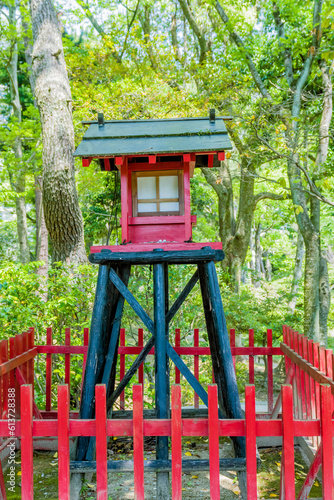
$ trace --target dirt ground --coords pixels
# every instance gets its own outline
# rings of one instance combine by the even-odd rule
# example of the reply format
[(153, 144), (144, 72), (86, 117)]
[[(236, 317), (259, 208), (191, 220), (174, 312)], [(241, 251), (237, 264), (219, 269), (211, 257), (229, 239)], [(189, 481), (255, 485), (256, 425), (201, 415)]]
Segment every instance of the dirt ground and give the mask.
[[(34, 499), (39, 500), (58, 500), (58, 459), (57, 454), (48, 452), (34, 452)], [(258, 473), (258, 499), (264, 499), (279, 498), (279, 490), (281, 452), (279, 448), (259, 449), (261, 464)], [(209, 500), (210, 494), (209, 471), (204, 471), (196, 473), (184, 473), (182, 480), (182, 500)], [(109, 487), (109, 495), (108, 500), (134, 500), (134, 494), (133, 473), (109, 473), (108, 477)], [(221, 498), (228, 500), (241, 498), (236, 471), (220, 471)], [(183, 445), (183, 458), (208, 458), (208, 438), (184, 438)], [(132, 443), (130, 439), (123, 438), (110, 441), (108, 449), (109, 459), (132, 459)], [(300, 489), (306, 476), (308, 468), (297, 446), (295, 450), (296, 495)], [(145, 473), (145, 499), (150, 500), (156, 500), (156, 482), (155, 473)], [(94, 474), (84, 484), (82, 500), (96, 500), (96, 479)], [(21, 500), (20, 454), (17, 453), (16, 474), (17, 478), (15, 492), (9, 492), (7, 500)], [(220, 438), (220, 457), (233, 457), (232, 446), (228, 438)], [(154, 438), (146, 438), (144, 455), (145, 459), (155, 459), (155, 449)], [(317, 480), (311, 491), (310, 498), (322, 498), (321, 486)], [(6, 482), (6, 471), (4, 474)]]

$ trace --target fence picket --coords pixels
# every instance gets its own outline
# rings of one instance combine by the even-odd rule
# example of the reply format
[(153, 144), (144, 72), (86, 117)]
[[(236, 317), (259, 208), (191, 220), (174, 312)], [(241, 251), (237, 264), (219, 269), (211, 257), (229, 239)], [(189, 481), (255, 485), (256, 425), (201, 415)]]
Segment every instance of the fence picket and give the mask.
[(292, 386), (288, 385), (282, 385), (282, 426), (283, 442), (282, 451), (281, 474), (281, 485), (280, 498), (286, 500), (295, 500), (295, 478), (294, 455), (294, 427), (293, 404)]
[(210, 465), (209, 463), (210, 473), (210, 500), (216, 500), (220, 499), (219, 465), (219, 431), (218, 408), (217, 386), (211, 383), (208, 387), (208, 410), (209, 444), (209, 457)]
[[(70, 353), (66, 353), (65, 356), (65, 382), (69, 387), (70, 390)], [(66, 327), (65, 332), (65, 345), (70, 347), (71, 343), (71, 329)]]
[(172, 398), (171, 412), (172, 426), (171, 434), (172, 454), (172, 500), (182, 500), (182, 417), (181, 394), (181, 385), (173, 385), (171, 394)]
[(333, 496), (333, 450), (332, 427), (331, 398), (331, 391), (330, 386), (324, 385), (320, 385), (321, 395), (321, 432), (322, 454), (322, 496), (324, 500), (332, 500)]
[[(52, 375), (52, 355), (53, 354), (50, 353), (46, 354), (46, 401), (45, 410), (47, 411), (51, 411), (51, 397)], [(47, 328), (47, 345), (50, 346), (53, 344), (52, 337), (52, 328), (48, 327), (50, 328)]]
[[(120, 356), (120, 381), (124, 378), (125, 374), (125, 354), (121, 353)], [(124, 347), (125, 345), (125, 329), (121, 327), (120, 332), (120, 346)], [(124, 411), (125, 405), (125, 391), (123, 390), (120, 396), (120, 409)]]
[[(194, 358), (194, 374), (196, 379), (199, 380), (199, 355), (195, 353)], [(194, 348), (199, 347), (199, 329), (194, 329)], [(199, 408), (199, 398), (198, 394), (194, 391), (194, 406), (195, 408)]]
[(255, 398), (255, 385), (246, 385), (245, 390), (245, 418), (246, 440), (246, 457), (247, 479), (247, 500), (257, 500), (257, 463), (256, 430), (256, 421)]
[(59, 500), (70, 500), (70, 467), (69, 444), (69, 389), (67, 385), (58, 385), (58, 408), (62, 408), (58, 413), (58, 490)]
[(134, 463), (134, 492), (135, 500), (144, 500), (144, 456), (143, 433), (143, 389), (141, 384), (133, 384), (133, 441)]
[[(267, 380), (268, 388), (267, 386), (268, 394), (268, 412), (272, 414), (273, 408), (273, 403), (274, 399), (273, 394), (273, 356), (268, 354), (267, 359)], [(272, 329), (268, 329), (267, 332), (267, 347), (272, 347), (273, 341)]]
[[(143, 386), (144, 382), (144, 363), (142, 363), (139, 368), (138, 371), (138, 383), (142, 384)], [(144, 348), (143, 339), (143, 330), (144, 329), (140, 328), (138, 330), (138, 347)], [(144, 391), (144, 386), (143, 388), (143, 393)]]
[(97, 500), (107, 500), (108, 498), (107, 462), (107, 421), (106, 398), (106, 386), (101, 384), (95, 386), (96, 416), (95, 422), (96, 428), (96, 469), (97, 491)]
[(34, 496), (33, 491), (33, 428), (32, 395), (32, 386), (26, 384), (21, 386), (21, 475), (21, 480), (22, 498), (25, 500), (33, 500)]
[[(176, 328), (175, 331), (175, 347), (180, 347), (180, 329)], [(180, 384), (180, 373), (179, 369), (175, 366), (175, 384)]]

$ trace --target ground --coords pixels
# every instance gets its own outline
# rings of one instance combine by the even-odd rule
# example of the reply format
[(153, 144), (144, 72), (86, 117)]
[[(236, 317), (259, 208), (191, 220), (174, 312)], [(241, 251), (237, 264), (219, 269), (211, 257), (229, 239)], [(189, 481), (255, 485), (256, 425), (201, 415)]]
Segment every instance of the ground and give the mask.
[[(57, 466), (58, 458), (54, 452), (34, 452), (34, 499), (39, 500), (58, 500), (58, 470)], [(278, 498), (280, 473), (281, 451), (278, 447), (271, 449), (260, 449), (261, 467), (258, 474), (258, 498), (263, 499)], [(183, 474), (182, 491), (182, 500), (209, 500), (210, 496), (209, 472), (192, 473)], [(129, 473), (114, 473), (109, 475), (109, 500), (134, 500), (134, 492), (133, 475)], [(183, 457), (203, 458), (208, 458), (208, 438), (184, 438), (183, 447)], [(221, 496), (225, 500), (236, 499), (240, 498), (236, 472), (230, 471), (225, 471), (220, 474)], [(117, 439), (110, 442), (109, 447), (110, 458), (119, 459), (132, 459), (132, 444), (130, 439)], [(296, 484), (296, 494), (299, 490), (307, 473), (308, 468), (297, 446), (295, 452)], [(145, 499), (150, 500), (155, 500), (155, 474), (145, 474)], [(85, 483), (83, 496), (84, 500), (96, 500), (96, 481), (94, 475), (90, 481)], [(20, 477), (20, 456), (18, 452), (17, 459), (17, 485), (15, 493), (9, 493), (8, 500), (21, 500)], [(220, 444), (221, 456), (227, 457), (232, 456), (232, 447), (228, 438), (220, 438)], [(150, 438), (145, 444), (145, 459), (154, 458), (154, 442)], [(318, 480), (312, 489), (310, 498), (321, 498), (323, 494)]]

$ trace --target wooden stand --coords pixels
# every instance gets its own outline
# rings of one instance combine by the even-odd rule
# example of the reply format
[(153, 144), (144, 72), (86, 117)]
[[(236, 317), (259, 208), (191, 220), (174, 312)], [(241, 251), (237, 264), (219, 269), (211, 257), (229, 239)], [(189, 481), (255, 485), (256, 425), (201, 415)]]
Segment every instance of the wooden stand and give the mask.
[[(114, 253), (109, 250), (103, 250), (99, 253), (91, 254), (90, 261), (99, 264), (99, 272), (91, 325), (91, 333), (81, 400), (80, 419), (94, 419), (95, 406), (94, 395), (95, 385), (101, 383), (107, 384), (107, 408), (110, 416), (115, 402), (138, 369), (153, 346), (155, 346), (155, 382), (156, 418), (170, 418), (169, 373), (169, 360), (170, 358), (207, 407), (208, 403), (207, 393), (169, 343), (169, 324), (195, 285), (199, 280), (201, 290), (215, 379), (218, 387), (218, 397), (220, 418), (243, 419), (227, 330), (216, 271), (214, 263), (223, 259), (223, 252), (207, 246), (200, 249), (185, 251), (171, 251), (158, 249), (148, 252), (120, 252)], [(128, 302), (152, 336), (122, 380), (115, 389), (115, 381), (120, 327), (124, 304), (124, 299)], [(153, 265), (154, 322), (147, 314), (127, 288), (131, 265), (137, 264)], [(165, 500), (169, 498), (169, 474), (168, 437), (157, 437), (156, 454), (156, 466), (152, 462), (152, 470), (157, 470), (157, 500)], [(197, 269), (173, 305), (169, 309), (168, 296), (168, 265), (182, 264), (196, 264)], [(71, 466), (72, 471), (85, 472), (89, 469), (88, 462), (93, 461), (95, 443), (93, 438), (79, 436), (76, 454), (76, 462)], [(227, 467), (233, 470), (244, 470), (245, 462), (245, 437), (232, 437), (236, 459), (220, 460), (221, 469)], [(208, 464), (201, 461), (192, 460), (191, 469), (196, 470), (206, 469)], [(239, 484), (245, 480), (244, 476), (239, 476)]]

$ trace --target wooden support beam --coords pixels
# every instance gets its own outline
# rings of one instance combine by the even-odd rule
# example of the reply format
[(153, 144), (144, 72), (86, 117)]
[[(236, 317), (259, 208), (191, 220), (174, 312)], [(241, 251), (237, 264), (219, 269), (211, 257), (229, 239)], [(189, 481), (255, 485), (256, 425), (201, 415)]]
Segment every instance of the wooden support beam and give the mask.
[(112, 282), (117, 289), (139, 317), (144, 324), (150, 332), (150, 333), (154, 334), (154, 326), (153, 322), (141, 306), (122, 281), (117, 275), (113, 269), (111, 269), (109, 275)]
[[(121, 293), (118, 299), (113, 323), (110, 338), (108, 349), (105, 361), (101, 383), (106, 385), (107, 391), (107, 398), (109, 397), (111, 392), (113, 392), (114, 388), (118, 346), (119, 342), (119, 338), (121, 322), (124, 306), (124, 297)], [(123, 282), (124, 286), (127, 286), (130, 277), (131, 265), (126, 264), (123, 268)], [(116, 271), (110, 270), (113, 271), (117, 277)], [(114, 372), (114, 376), (112, 378), (112, 372)]]
[[(154, 306), (154, 326), (155, 348), (155, 398), (156, 414), (158, 419), (162, 419), (169, 418), (169, 378), (168, 361), (166, 349), (167, 340), (166, 336), (167, 332), (166, 325), (166, 306), (165, 269), (164, 264), (159, 263), (153, 265), (153, 284)], [(169, 474), (165, 472), (157, 472), (157, 486), (157, 500), (169, 499)], [(156, 441), (156, 458), (159, 460), (168, 460), (168, 437), (164, 436), (157, 436)]]
[(107, 406), (107, 410), (109, 411), (122, 392), (138, 369), (139, 367), (144, 361), (146, 357), (154, 345), (154, 337), (152, 336), (149, 341), (138, 356), (119, 384), (115, 390), (108, 399)]

